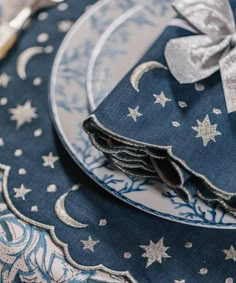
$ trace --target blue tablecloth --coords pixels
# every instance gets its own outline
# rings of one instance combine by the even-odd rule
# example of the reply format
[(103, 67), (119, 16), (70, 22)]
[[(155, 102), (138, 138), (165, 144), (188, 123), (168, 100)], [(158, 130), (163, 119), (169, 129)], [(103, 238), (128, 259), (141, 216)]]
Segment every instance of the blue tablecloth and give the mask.
[[(199, 228), (166, 221), (147, 214), (131, 207), (110, 195), (88, 178), (72, 161), (57, 138), (52, 125), (48, 103), (48, 85), (54, 57), (64, 35), (70, 24), (80, 16), (88, 5), (95, 1), (89, 0), (67, 0), (68, 7), (54, 8), (35, 16), (29, 30), (23, 33), (22, 37), (6, 59), (1, 62), (0, 77), (0, 121), (1, 135), (0, 160), (3, 177), (3, 191), (6, 203), (1, 199), (0, 208), (1, 212), (0, 257), (1, 281), (6, 282), (95, 282), (152, 282), (156, 283), (183, 282), (232, 282), (236, 275), (236, 234), (234, 230), (220, 230)], [(46, 47), (47, 52), (33, 57), (28, 64), (26, 77), (23, 81), (15, 67), (20, 54), (32, 47)], [(70, 219), (66, 225), (60, 221), (55, 213), (55, 204), (59, 198), (65, 199), (65, 207), (71, 218), (89, 226), (83, 228), (73, 227)], [(19, 249), (19, 238), (23, 243)], [(49, 239), (49, 232), (55, 244)], [(12, 212), (7, 210), (6, 202)], [(40, 228), (35, 228), (32, 223)]]

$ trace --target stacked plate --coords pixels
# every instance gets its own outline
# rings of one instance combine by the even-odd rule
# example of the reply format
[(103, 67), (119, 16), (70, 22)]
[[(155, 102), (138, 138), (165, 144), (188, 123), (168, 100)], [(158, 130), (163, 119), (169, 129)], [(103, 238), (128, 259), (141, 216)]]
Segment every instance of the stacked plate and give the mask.
[(147, 212), (166, 219), (193, 225), (216, 228), (236, 228), (236, 219), (217, 208), (211, 208), (197, 198), (193, 199), (191, 203), (185, 203), (164, 185), (151, 178), (141, 179), (126, 175), (113, 167), (104, 157), (102, 153), (98, 152), (92, 145), (82, 127), (83, 121), (110, 92), (122, 78), (135, 64), (156, 39), (174, 16), (171, 1), (163, 0), (150, 0), (146, 1), (124, 0), (101, 0), (91, 7), (87, 11), (75, 24), (65, 39), (57, 55), (54, 66), (51, 83), (51, 94), (50, 99), (52, 112), (58, 133), (68, 151), (80, 167), (103, 188), (128, 203)]

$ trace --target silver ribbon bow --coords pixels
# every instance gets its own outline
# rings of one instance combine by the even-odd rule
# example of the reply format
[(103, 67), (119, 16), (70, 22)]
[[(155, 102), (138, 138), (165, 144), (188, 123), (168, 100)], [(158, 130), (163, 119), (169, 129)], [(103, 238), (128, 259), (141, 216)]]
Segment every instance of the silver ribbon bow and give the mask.
[(188, 24), (196, 29), (199, 34), (173, 39), (168, 42), (165, 51), (165, 56), (170, 70), (174, 77), (181, 83), (195, 83), (210, 76), (220, 69), (228, 114), (236, 111), (236, 30), (234, 16), (228, 0), (175, 0), (173, 6), (174, 8), (181, 17), (188, 22)]

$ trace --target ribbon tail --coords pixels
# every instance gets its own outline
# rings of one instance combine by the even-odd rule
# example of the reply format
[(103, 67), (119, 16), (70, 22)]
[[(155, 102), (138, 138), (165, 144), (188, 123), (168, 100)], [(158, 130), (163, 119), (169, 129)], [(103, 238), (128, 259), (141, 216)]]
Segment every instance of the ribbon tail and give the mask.
[(225, 99), (228, 113), (236, 112), (236, 48), (229, 53), (220, 60), (220, 68), (223, 86)]

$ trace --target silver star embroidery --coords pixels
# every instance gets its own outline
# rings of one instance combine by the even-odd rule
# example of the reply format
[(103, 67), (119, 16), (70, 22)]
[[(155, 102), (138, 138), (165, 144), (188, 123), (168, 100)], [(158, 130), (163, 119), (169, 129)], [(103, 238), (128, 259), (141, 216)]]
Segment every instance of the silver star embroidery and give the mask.
[(209, 117), (207, 114), (206, 116), (202, 122), (201, 123), (198, 119), (197, 122), (198, 126), (192, 127), (192, 129), (198, 133), (196, 136), (196, 138), (202, 138), (204, 147), (205, 146), (207, 146), (208, 142), (212, 140), (212, 141), (216, 142), (215, 137), (220, 135), (222, 134), (218, 131), (216, 131), (217, 125), (217, 124), (212, 125), (210, 122)]
[(31, 122), (33, 118), (37, 118), (38, 116), (36, 113), (36, 108), (32, 107), (30, 101), (26, 101), (26, 103), (22, 105), (17, 105), (17, 107), (15, 108), (10, 108), (9, 111), (12, 114), (9, 120), (16, 121), (16, 125), (17, 129), (21, 127), (25, 122), (29, 123)]
[(93, 252), (94, 252), (94, 246), (101, 241), (97, 241), (93, 240), (91, 236), (90, 237), (89, 235), (88, 240), (83, 240), (79, 241), (83, 244), (83, 248), (84, 250), (87, 249)]
[(71, 27), (73, 23), (74, 22), (67, 20), (63, 20), (65, 21), (61, 21), (56, 25), (58, 26), (58, 30), (62, 32), (66, 32), (69, 31), (69, 30)]
[(48, 167), (48, 166), (52, 168), (53, 170), (55, 167), (54, 163), (60, 158), (56, 156), (53, 156), (52, 152), (50, 152), (49, 155), (45, 156), (42, 156), (43, 162), (44, 160), (43, 166)]
[(172, 257), (170, 256), (165, 252), (170, 248), (164, 246), (164, 238), (161, 238), (156, 244), (151, 241), (150, 240), (150, 244), (147, 246), (140, 245), (141, 248), (145, 250), (145, 253), (141, 256), (148, 259), (147, 261), (146, 268), (153, 264), (155, 262), (157, 262), (161, 264), (163, 259)]
[(229, 249), (227, 250), (223, 250), (223, 251), (225, 254), (226, 255), (225, 260), (234, 260), (232, 261), (236, 262), (236, 251), (232, 245), (231, 245)]
[(31, 191), (31, 189), (27, 189), (23, 184), (19, 187), (21, 188), (15, 188), (13, 189), (15, 193), (14, 197), (17, 198), (23, 198), (21, 199), (25, 200), (25, 195)]
[(132, 118), (135, 122), (137, 122), (137, 118), (143, 115), (139, 112), (139, 106), (138, 106), (134, 109), (128, 107), (129, 113), (127, 116)]
[(6, 73), (2, 73), (0, 76), (0, 86), (4, 87), (5, 89), (7, 87), (11, 79), (11, 77)]
[(164, 92), (162, 91), (160, 94), (160, 95), (153, 94), (153, 96), (154, 96), (156, 100), (155, 100), (154, 104), (161, 104), (163, 108), (164, 106), (165, 108), (165, 106), (167, 102), (171, 101), (172, 100), (166, 97)]

